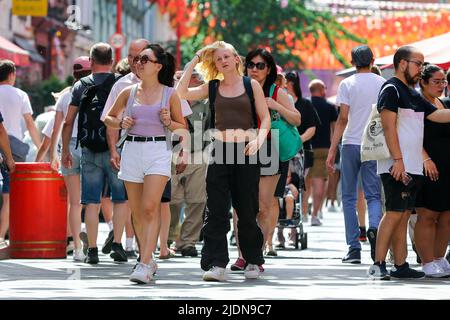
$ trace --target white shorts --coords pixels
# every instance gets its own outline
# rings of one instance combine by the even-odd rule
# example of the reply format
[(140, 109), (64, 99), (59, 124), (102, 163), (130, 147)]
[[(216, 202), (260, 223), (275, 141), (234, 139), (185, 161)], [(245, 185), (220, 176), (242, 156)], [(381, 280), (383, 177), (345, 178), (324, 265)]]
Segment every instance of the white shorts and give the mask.
[(145, 142), (139, 142), (125, 141), (121, 155), (121, 163), (120, 170), (118, 174), (119, 179), (137, 183), (144, 183), (144, 177), (148, 175), (158, 175), (167, 176), (170, 180), (171, 174), (171, 162), (172, 156), (171, 145), (168, 145), (166, 141), (159, 141), (155, 142), (151, 141)]

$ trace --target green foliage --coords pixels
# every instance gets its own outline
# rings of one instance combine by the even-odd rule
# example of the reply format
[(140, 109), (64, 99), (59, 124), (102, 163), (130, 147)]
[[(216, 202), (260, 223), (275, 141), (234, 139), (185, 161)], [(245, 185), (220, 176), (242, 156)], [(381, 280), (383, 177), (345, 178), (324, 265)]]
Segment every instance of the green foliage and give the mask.
[[(325, 35), (331, 52), (344, 66), (349, 67), (342, 55), (338, 52), (334, 43), (335, 39), (347, 39), (362, 43), (366, 41), (350, 33), (339, 24), (329, 12), (313, 12), (307, 9), (302, 0), (290, 0), (287, 7), (281, 8), (280, 1), (274, 0), (251, 1), (247, 0), (190, 0), (189, 3), (195, 2), (199, 4), (201, 17), (197, 34), (193, 37), (183, 41), (183, 53), (191, 56), (193, 52), (201, 48), (203, 40), (206, 36), (210, 36), (217, 40), (223, 40), (234, 45), (239, 53), (244, 55), (250, 50), (259, 47), (270, 47), (278, 63), (284, 66), (290, 63), (301, 67), (301, 57), (292, 53), (293, 43), (296, 39), (301, 41), (310, 34), (317, 40), (321, 31)], [(279, 36), (284, 35), (285, 31), (294, 33), (294, 37)]]
[(65, 88), (68, 84), (64, 81), (59, 80), (54, 74), (50, 78), (39, 83), (31, 84), (23, 84), (20, 88), (26, 92), (29, 96), (34, 113), (34, 117), (43, 112), (45, 107), (50, 105), (54, 105), (56, 101), (52, 95), (52, 92), (59, 92)]

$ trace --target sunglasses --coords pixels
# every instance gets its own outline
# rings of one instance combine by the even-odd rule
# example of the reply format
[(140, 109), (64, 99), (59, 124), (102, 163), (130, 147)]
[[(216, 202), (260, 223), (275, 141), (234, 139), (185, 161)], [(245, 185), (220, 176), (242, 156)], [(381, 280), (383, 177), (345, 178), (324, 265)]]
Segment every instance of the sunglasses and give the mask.
[(149, 62), (156, 63), (154, 64), (159, 63), (158, 60), (151, 60), (148, 56), (144, 55), (140, 56), (138, 56), (133, 59), (133, 63), (136, 64), (139, 62), (143, 65), (144, 65)]
[(258, 70), (264, 70), (266, 68), (267, 64), (262, 62), (255, 63), (250, 61), (251, 62), (246, 63), (246, 68), (249, 69), (254, 69), (255, 66)]

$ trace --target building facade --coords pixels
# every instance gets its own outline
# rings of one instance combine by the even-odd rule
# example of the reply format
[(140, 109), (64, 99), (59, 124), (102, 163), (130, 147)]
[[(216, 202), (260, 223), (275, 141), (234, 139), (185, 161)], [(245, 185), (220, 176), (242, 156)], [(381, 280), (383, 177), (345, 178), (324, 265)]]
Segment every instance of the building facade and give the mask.
[(17, 69), (18, 77), (19, 81), (30, 83), (38, 82), (42, 80), (42, 68), (45, 60), (37, 51), (34, 38), (34, 32), (32, 24), (32, 18), (28, 16), (14, 16), (12, 13), (12, 0), (2, 0), (0, 3), (0, 36), (15, 44), (19, 47), (27, 51), (29, 55), (29, 64), (23, 67), (19, 66)]
[[(122, 33), (125, 37), (126, 43), (121, 52), (121, 58), (126, 57), (129, 44), (135, 39), (144, 38), (154, 42), (166, 42), (175, 38), (174, 33), (169, 24), (167, 16), (162, 16), (159, 11), (156, 5), (151, 6), (147, 0), (123, 0), (122, 11)], [(112, 35), (116, 33), (117, 13), (116, 0), (95, 0), (93, 4), (92, 12), (93, 16), (93, 37), (95, 42), (109, 42)]]

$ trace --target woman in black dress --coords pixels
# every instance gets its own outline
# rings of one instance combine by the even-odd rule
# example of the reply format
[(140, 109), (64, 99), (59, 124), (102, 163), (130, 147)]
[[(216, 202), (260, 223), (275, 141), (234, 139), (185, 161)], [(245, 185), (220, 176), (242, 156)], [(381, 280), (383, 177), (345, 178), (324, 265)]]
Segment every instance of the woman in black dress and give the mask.
[[(316, 128), (319, 124), (319, 119), (314, 107), (310, 101), (302, 97), (302, 94), (300, 86), (300, 81), (298, 73), (294, 71), (292, 71), (286, 74), (287, 85), (286, 87), (288, 92), (294, 99), (296, 109), (300, 112), (302, 121), (298, 129), (300, 135), (303, 143), (304, 161), (305, 170), (304, 175), (305, 181), (309, 170), (313, 165), (313, 151), (311, 141), (312, 138), (315, 134)], [(308, 215), (308, 209), (309, 187), (307, 185), (305, 195), (302, 199), (302, 205), (303, 221), (307, 223)]]
[[(428, 277), (442, 277), (450, 274), (450, 265), (444, 257), (450, 237), (450, 153), (448, 149), (450, 142), (450, 123), (440, 124), (425, 120), (423, 153), (424, 173), (424, 181), (416, 201), (416, 208), (418, 219), (415, 228), (415, 244), (423, 264), (422, 269)], [(442, 94), (447, 84), (443, 70), (437, 66), (429, 64), (423, 68), (420, 84), (423, 97), (439, 109), (447, 108), (439, 98)]]

